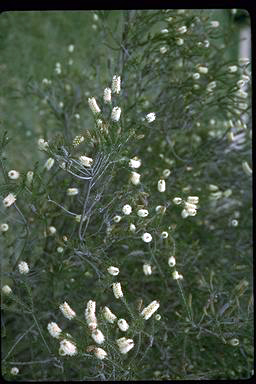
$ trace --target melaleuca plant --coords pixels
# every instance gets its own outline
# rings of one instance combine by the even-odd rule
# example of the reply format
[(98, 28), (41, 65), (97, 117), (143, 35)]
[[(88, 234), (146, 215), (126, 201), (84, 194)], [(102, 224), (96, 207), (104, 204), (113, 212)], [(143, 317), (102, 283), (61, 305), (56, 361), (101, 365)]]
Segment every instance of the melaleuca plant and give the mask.
[[(4, 373), (7, 378), (20, 375), (21, 379), (45, 380), (112, 380), (173, 379), (249, 377), (251, 370), (250, 361), (243, 369), (244, 353), (251, 357), (250, 341), (252, 305), (250, 263), (243, 257), (251, 248), (251, 133), (249, 60), (232, 58), (227, 49), (233, 30), (225, 27), (207, 10), (159, 10), (153, 11), (124, 11), (110, 24), (108, 11), (93, 14), (93, 30), (100, 35), (112, 61), (110, 77), (103, 71), (102, 78), (92, 83), (93, 69), (84, 76), (72, 68), (75, 45), (68, 45), (68, 60), (57, 62), (51, 77), (30, 81), (25, 92), (40, 115), (42, 129), (33, 142), (38, 148), (38, 158), (23, 171), (8, 158), (9, 132), (1, 135), (1, 159), (2, 177), (1, 189), (3, 220), (1, 224), (1, 235), (5, 257), (4, 262), (3, 305), (6, 337), (3, 360)], [(21, 330), (17, 340), (8, 335), (8, 328)], [(220, 351), (224, 358), (216, 364)], [(43, 364), (36, 370), (32, 369), (34, 364)]]

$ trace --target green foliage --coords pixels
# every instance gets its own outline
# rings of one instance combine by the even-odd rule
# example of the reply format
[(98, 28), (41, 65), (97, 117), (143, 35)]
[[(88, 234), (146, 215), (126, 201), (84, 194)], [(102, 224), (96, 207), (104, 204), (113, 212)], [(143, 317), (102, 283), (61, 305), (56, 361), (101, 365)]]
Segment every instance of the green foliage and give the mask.
[[(13, 82), (7, 77), (1, 80), (7, 96), (0, 101), (6, 108), (3, 116), (0, 149), (2, 177), (0, 188), (1, 201), (11, 192), (17, 200), (9, 207), (1, 206), (1, 224), (8, 223), (9, 229), (1, 230), (2, 270), (3, 286), (8, 284), (13, 292), (3, 293), (2, 305), (3, 315), (2, 327), (3, 373), (7, 379), (13, 378), (10, 367), (19, 367), (18, 380), (145, 380), (216, 379), (249, 378), (252, 374), (253, 353), (252, 342), (253, 327), (252, 270), (251, 244), (252, 240), (251, 147), (250, 64), (237, 59), (228, 43), (239, 33), (225, 11), (197, 10), (156, 10), (152, 11), (100, 11), (95, 15), (91, 12), (3, 14), (0, 23), (6, 70), (13, 78)], [(84, 316), (89, 300), (95, 301), (98, 328), (104, 333), (105, 341), (100, 345), (108, 354), (103, 361), (95, 356), (95, 343), (88, 321)], [(103, 312), (106, 305), (117, 317), (126, 319), (130, 326), (126, 333), (108, 322)], [(103, 89), (110, 86), (113, 75), (121, 76), (121, 93), (112, 92), (111, 103), (104, 102)], [(63, 357), (59, 350), (62, 339), (76, 344), (77, 354)], [(125, 337), (134, 341), (134, 348), (122, 355), (115, 340)], [(160, 308), (146, 321), (141, 314), (142, 310), (155, 300), (160, 301)], [(66, 301), (77, 314), (72, 320), (65, 318), (58, 307)], [(10, 58), (19, 50), (25, 52), (26, 71)], [(62, 331), (58, 339), (51, 336), (46, 328), (50, 322), (56, 322)], [(113, 285), (121, 282), (123, 297), (117, 299), (113, 293)], [(101, 111), (93, 112), (92, 102), (87, 103), (89, 97), (95, 97)], [(20, 261), (26, 261), (30, 269), (28, 274), (20, 272)], [(121, 118), (113, 119), (113, 107), (121, 107)], [(119, 267), (120, 273), (116, 276), (107, 272), (109, 266)], [(15, 180), (8, 175), (11, 169), (19, 170), (20, 176)], [(141, 159), (141, 167), (132, 169), (129, 161)], [(199, 197), (199, 202), (189, 208), (190, 196)], [(159, 191), (158, 181), (165, 179), (166, 191)], [(141, 175), (138, 184), (131, 179), (134, 171)], [(146, 242), (141, 239), (146, 232), (152, 236), (152, 241)], [(122, 209), (128, 203), (133, 211), (126, 215)], [(139, 208), (149, 211), (145, 218), (138, 215)], [(142, 272), (145, 264), (151, 266), (151, 273)], [(154, 111), (156, 118), (153, 122), (146, 116)], [(175, 257), (176, 265), (170, 266), (170, 256)], [(12, 33), (4, 39), (4, 34), (12, 27)], [(181, 203), (175, 205), (174, 197), (180, 197)], [(48, 29), (52, 40), (45, 37)], [(220, 20), (219, 28), (212, 21)]]

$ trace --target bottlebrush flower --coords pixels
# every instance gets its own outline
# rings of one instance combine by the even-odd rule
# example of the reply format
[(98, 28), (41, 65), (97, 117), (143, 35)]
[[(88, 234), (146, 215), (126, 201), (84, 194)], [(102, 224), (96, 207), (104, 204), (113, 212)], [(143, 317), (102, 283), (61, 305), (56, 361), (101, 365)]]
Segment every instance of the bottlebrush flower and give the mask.
[(168, 265), (171, 267), (174, 267), (176, 264), (176, 260), (174, 256), (170, 256), (172, 257), (169, 257), (168, 261)]
[(113, 292), (116, 299), (122, 298), (123, 296), (122, 287), (121, 289), (121, 285), (118, 281), (118, 283), (113, 283), (112, 288), (113, 288)]
[(101, 111), (101, 110), (98, 105), (95, 98), (93, 96), (92, 98), (88, 98), (88, 103), (90, 108), (94, 115), (95, 114), (100, 113)]
[(14, 170), (10, 170), (8, 173), (8, 177), (11, 179), (15, 180), (19, 178), (20, 175), (18, 171)]
[(44, 150), (44, 151), (48, 149), (49, 146), (48, 142), (41, 138), (38, 140), (38, 144), (39, 150)]
[(103, 315), (108, 322), (112, 324), (114, 323), (114, 322), (117, 318), (107, 306), (106, 305), (103, 309)]
[(121, 108), (119, 107), (115, 107), (112, 109), (111, 118), (114, 122), (118, 122), (120, 118), (121, 114)]
[(76, 315), (75, 311), (72, 310), (70, 306), (69, 306), (67, 302), (63, 302), (65, 303), (59, 305), (59, 308), (65, 317), (70, 320), (74, 318)]
[(77, 348), (75, 344), (65, 339), (60, 342), (59, 354), (63, 356), (67, 355), (69, 356), (73, 356), (77, 354)]
[(85, 156), (80, 156), (79, 159), (83, 166), (84, 165), (86, 167), (91, 167), (92, 163), (93, 163), (93, 159), (89, 157)]
[(116, 75), (114, 75), (112, 81), (112, 92), (116, 94), (119, 94), (121, 90), (121, 77)]
[(137, 215), (140, 217), (147, 217), (149, 213), (147, 209), (140, 209), (137, 211)]
[(143, 267), (143, 271), (146, 276), (149, 275), (153, 274), (152, 273), (152, 269), (151, 265), (147, 264), (144, 264)]
[(166, 189), (166, 185), (165, 180), (159, 180), (158, 183), (157, 188), (158, 186), (158, 191), (160, 192), (164, 192)]
[(134, 168), (135, 168), (135, 169), (140, 167), (141, 165), (141, 161), (137, 156), (135, 157), (131, 159), (130, 159), (129, 163), (129, 167)]
[(102, 360), (107, 356), (107, 352), (101, 348), (95, 348), (94, 351), (95, 356), (99, 359)]
[(78, 194), (79, 192), (80, 191), (76, 188), (68, 188), (67, 191), (67, 195), (69, 196), (73, 196)]
[(128, 204), (127, 204), (123, 206), (122, 211), (125, 215), (130, 215), (130, 214), (132, 211), (132, 207)]
[(152, 241), (152, 237), (150, 233), (144, 233), (141, 238), (142, 238), (143, 241), (147, 243), (151, 242)]
[(105, 338), (102, 332), (98, 329), (95, 329), (93, 330), (91, 335), (94, 340), (97, 344), (102, 344), (104, 342)]
[(8, 295), (12, 293), (12, 289), (7, 285), (4, 285), (2, 288), (2, 292), (6, 295)]
[(105, 104), (106, 103), (111, 103), (111, 89), (109, 88), (105, 88), (104, 91), (104, 96), (103, 96)]
[(16, 200), (16, 198), (14, 194), (10, 193), (3, 199), (3, 205), (6, 207), (10, 207)]
[(47, 328), (51, 336), (58, 339), (62, 331), (57, 324), (58, 323), (52, 322), (50, 323), (48, 323)]
[(116, 341), (117, 344), (121, 353), (124, 354), (125, 354), (134, 347), (134, 341), (131, 339), (127, 339), (124, 337), (121, 338), (117, 340)]
[(21, 261), (18, 265), (19, 272), (22, 274), (27, 274), (29, 271), (29, 267), (27, 263), (25, 261)]
[(117, 323), (118, 326), (121, 331), (126, 332), (128, 330), (129, 326), (126, 320), (124, 319), (119, 319)]
[(112, 266), (111, 266), (107, 268), (107, 270), (109, 274), (115, 276), (119, 274), (119, 268)]
[(87, 302), (87, 306), (85, 312), (85, 316), (88, 326), (91, 330), (96, 329), (97, 325), (97, 321), (95, 313), (96, 309), (96, 302), (92, 300), (90, 300)]
[(154, 121), (156, 117), (156, 116), (154, 112), (150, 112), (152, 113), (147, 114), (145, 118), (146, 118), (146, 120), (150, 123)]
[(0, 226), (0, 232), (4, 232), (8, 231), (9, 227), (7, 223), (2, 223)]
[(45, 168), (49, 171), (53, 166), (55, 161), (53, 158), (50, 158), (45, 162), (44, 167)]
[(140, 179), (141, 175), (140, 174), (136, 172), (132, 172), (130, 178), (131, 183), (135, 185), (138, 185), (140, 183)]
[(145, 307), (141, 313), (141, 314), (145, 320), (148, 320), (157, 310), (159, 308), (160, 304), (157, 300), (152, 301), (147, 307)]

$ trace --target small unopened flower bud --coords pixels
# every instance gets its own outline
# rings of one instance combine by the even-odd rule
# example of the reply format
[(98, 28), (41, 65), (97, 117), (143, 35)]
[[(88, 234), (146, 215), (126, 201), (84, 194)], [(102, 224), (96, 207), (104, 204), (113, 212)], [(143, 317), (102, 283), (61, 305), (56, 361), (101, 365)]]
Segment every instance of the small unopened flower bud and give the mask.
[(220, 24), (219, 21), (211, 21), (210, 24), (212, 28), (218, 28)]
[(103, 309), (103, 314), (105, 318), (109, 323), (113, 324), (114, 322), (117, 318), (107, 306), (106, 305)]
[(136, 157), (137, 158), (130, 159), (129, 163), (129, 167), (134, 168), (139, 168), (141, 165), (141, 161), (140, 159)]
[(164, 34), (168, 33), (169, 32), (168, 29), (161, 29), (161, 33)]
[(197, 196), (188, 196), (187, 201), (189, 204), (198, 204), (199, 200), (199, 197)]
[(121, 108), (119, 107), (115, 107), (112, 109), (111, 118), (114, 122), (118, 122), (120, 118), (121, 114)]
[(85, 156), (80, 156), (79, 159), (83, 166), (84, 165), (86, 167), (91, 167), (92, 163), (93, 163), (93, 159), (89, 157)]
[(49, 322), (47, 328), (51, 336), (58, 339), (62, 331), (59, 327), (55, 322), (51, 322), (50, 324)]
[(161, 315), (160, 314), (156, 314), (155, 316), (155, 320), (159, 321), (160, 319), (161, 321)]
[(128, 330), (129, 326), (126, 320), (124, 319), (119, 319), (117, 322), (117, 324), (120, 330), (124, 332), (126, 332)]
[(152, 237), (150, 233), (144, 233), (141, 238), (144, 242), (148, 243), (152, 241)]
[(48, 229), (48, 231), (50, 235), (54, 235), (56, 232), (56, 228), (54, 226), (50, 226)]
[(131, 183), (135, 185), (138, 185), (140, 183), (140, 179), (141, 175), (140, 174), (136, 172), (132, 172), (130, 178)]
[(12, 367), (10, 371), (11, 375), (12, 375), (16, 376), (19, 372), (19, 369), (16, 367)]
[(94, 350), (94, 354), (98, 359), (102, 360), (107, 356), (107, 352), (101, 348), (95, 348)]
[(170, 267), (174, 267), (176, 264), (176, 260), (174, 256), (171, 256), (168, 260), (168, 264)]
[(229, 65), (228, 70), (229, 73), (233, 73), (237, 72), (238, 68), (236, 65), (232, 65), (234, 66), (230, 66)]
[(163, 176), (164, 178), (168, 178), (170, 176), (171, 172), (171, 170), (169, 169), (165, 169), (163, 172)]
[(150, 123), (154, 121), (156, 117), (156, 116), (154, 112), (150, 112), (152, 113), (147, 114), (145, 118), (146, 118), (146, 120)]
[(69, 306), (67, 302), (62, 303), (64, 304), (60, 304), (59, 308), (65, 317), (70, 320), (74, 318), (76, 315), (75, 311), (72, 310), (70, 306)]
[(166, 207), (164, 206), (159, 205), (157, 206), (156, 206), (155, 210), (157, 214), (164, 214), (166, 211)]
[(183, 26), (177, 29), (177, 31), (178, 33), (183, 34), (187, 32), (187, 27), (185, 26)]
[(72, 44), (71, 44), (68, 46), (68, 50), (71, 54), (74, 50), (75, 46)]
[(3, 294), (8, 295), (12, 293), (12, 289), (7, 285), (4, 285), (2, 288), (2, 290)]
[(132, 211), (132, 207), (128, 204), (127, 204), (123, 206), (122, 211), (125, 215), (130, 215), (130, 214)]
[(15, 180), (19, 178), (20, 175), (18, 171), (14, 170), (10, 170), (8, 173), (8, 177), (11, 179)]
[(166, 185), (165, 180), (159, 180), (158, 183), (157, 187), (159, 192), (164, 192), (166, 189)]
[(77, 354), (77, 348), (75, 344), (68, 340), (65, 339), (60, 342), (59, 354), (62, 356), (68, 355), (69, 356), (73, 356)]
[(29, 271), (29, 267), (27, 263), (25, 261), (21, 261), (18, 265), (19, 272), (22, 274), (27, 274)]
[(178, 46), (182, 46), (184, 43), (184, 39), (180, 38), (178, 38), (176, 39), (176, 43)]
[(44, 150), (44, 151), (48, 149), (49, 145), (48, 146), (48, 142), (41, 138), (38, 140), (38, 144), (39, 150)]
[(214, 81), (210, 82), (207, 86), (207, 90), (208, 92), (212, 92), (215, 87), (216, 89), (216, 81)]
[(64, 250), (64, 248), (60, 246), (58, 248), (57, 246), (57, 251), (58, 253), (62, 253)]
[(122, 217), (118, 215), (117, 215), (113, 217), (113, 221), (116, 223), (119, 223), (121, 221)]
[(145, 320), (148, 320), (157, 310), (160, 306), (160, 303), (156, 300), (152, 301), (147, 307), (145, 307), (141, 313), (141, 314)]
[(207, 74), (208, 72), (208, 68), (203, 66), (200, 66), (199, 65), (198, 70), (201, 74)]
[(100, 113), (101, 111), (97, 103), (95, 98), (93, 96), (92, 98), (88, 98), (88, 103), (90, 108), (94, 115), (95, 114)]
[(180, 205), (182, 202), (182, 198), (178, 197), (176, 197), (173, 199), (173, 203), (177, 205)]
[(79, 192), (78, 188), (68, 188), (67, 191), (67, 195), (69, 196), (73, 196), (78, 194)]
[(160, 52), (161, 54), (165, 54), (167, 52), (168, 48), (164, 46), (163, 45), (160, 49)]
[(208, 187), (210, 191), (218, 191), (219, 187), (215, 185), (211, 184), (209, 184)]
[(174, 272), (173, 270), (172, 276), (174, 280), (184, 279), (182, 278), (184, 277), (180, 274), (179, 273), (176, 269)]
[(181, 213), (182, 218), (187, 218), (189, 215), (188, 211), (185, 209), (183, 209)]
[(10, 207), (16, 200), (16, 198), (14, 194), (10, 193), (3, 199), (3, 205), (6, 207)]
[(96, 330), (93, 330), (91, 335), (94, 340), (97, 344), (102, 344), (104, 342), (105, 338), (103, 334), (99, 329), (94, 329)]
[(107, 270), (110, 275), (117, 276), (119, 273), (119, 268), (112, 266), (111, 266), (107, 268)]
[(147, 264), (144, 264), (143, 267), (143, 271), (146, 276), (147, 276), (152, 274), (152, 269), (151, 265)]
[(140, 217), (147, 217), (149, 213), (147, 209), (140, 209), (137, 211), (137, 215)]
[(8, 231), (9, 227), (10, 226), (6, 223), (2, 223), (0, 226), (0, 232), (4, 232)]
[(116, 75), (114, 75), (112, 81), (112, 92), (116, 94), (119, 94), (121, 90), (121, 77)]
[(239, 339), (235, 338), (234, 338), (230, 340), (229, 339), (229, 344), (233, 346), (238, 346), (239, 344)]
[(44, 167), (45, 168), (49, 171), (53, 166), (55, 161), (53, 158), (50, 158), (45, 162)]
[(33, 171), (28, 171), (26, 176), (28, 184), (30, 185), (33, 179), (34, 173)]
[(195, 72), (192, 76), (194, 80), (198, 80), (200, 78), (200, 74), (196, 72), (196, 74)]
[(131, 232), (135, 232), (136, 230), (136, 226), (132, 223), (131, 223), (129, 228)]
[(125, 354), (134, 347), (134, 341), (131, 339), (127, 339), (124, 337), (121, 338), (117, 340), (116, 341), (117, 344), (121, 353), (124, 354)]
[(161, 238), (164, 239), (168, 238), (169, 234), (168, 236), (168, 232), (164, 231), (161, 233)]
[(105, 104), (106, 103), (111, 103), (111, 89), (109, 88), (105, 88), (104, 91), (104, 96), (103, 96)]
[(242, 167), (245, 173), (249, 176), (253, 175), (252, 174), (252, 170), (247, 161), (243, 161), (245, 162), (242, 162)]
[(113, 288), (113, 292), (116, 299), (122, 298), (123, 296), (122, 287), (121, 289), (121, 285), (118, 281), (118, 283), (113, 283), (112, 288)]

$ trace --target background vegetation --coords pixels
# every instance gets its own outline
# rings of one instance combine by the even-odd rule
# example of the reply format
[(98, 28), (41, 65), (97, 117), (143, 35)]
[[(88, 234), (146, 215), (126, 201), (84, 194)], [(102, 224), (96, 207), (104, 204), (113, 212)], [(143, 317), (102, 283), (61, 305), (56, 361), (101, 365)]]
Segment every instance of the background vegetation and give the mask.
[[(0, 16), (1, 85), (1, 198), (12, 192), (17, 193), (17, 209), (1, 207), (1, 223), (8, 223), (10, 229), (0, 236), (2, 285), (9, 284), (14, 295), (2, 297), (2, 371), (6, 379), (13, 378), (9, 370), (16, 365), (20, 370), (16, 380), (53, 380), (234, 379), (251, 377), (253, 364), (252, 229), (252, 179), (242, 164), (246, 161), (251, 167), (251, 131), (250, 82), (246, 83), (247, 100), (237, 97), (237, 82), (244, 76), (250, 77), (250, 66), (238, 62), (239, 20), (249, 24), (247, 13), (227, 10), (160, 10), (154, 11), (45, 12), (6, 12)], [(105, 270), (110, 264), (120, 268), (120, 279), (129, 310), (136, 315), (141, 299), (145, 306), (155, 299), (160, 300), (161, 321), (152, 317), (141, 331), (131, 325), (129, 336), (134, 339), (136, 347), (123, 357), (114, 352), (111, 361), (101, 361), (83, 356), (92, 340), (82, 324), (65, 319), (57, 307), (66, 300), (82, 319), (88, 299), (96, 300), (98, 316), (104, 332), (112, 342), (109, 351), (114, 350), (114, 339), (123, 335), (103, 322), (99, 309), (107, 305), (131, 324), (132, 319), (125, 305), (114, 299), (111, 288), (112, 278)], [(100, 197), (89, 226), (86, 241), (80, 242), (77, 235), (79, 225), (56, 205), (48, 202), (49, 197), (71, 211), (80, 212), (82, 200), (66, 196), (66, 189), (74, 186), (82, 190), (83, 183), (61, 170), (57, 163), (58, 156), (65, 157), (60, 146), (65, 146), (73, 158), (83, 153), (95, 158), (100, 154), (110, 154), (113, 162), (91, 196), (91, 202)], [(94, 95), (102, 107), (103, 88), (110, 86), (113, 74), (121, 74), (123, 91), (116, 101), (122, 109), (120, 126), (111, 123), (109, 127), (112, 142), (99, 135), (86, 99)], [(81, 352), (76, 358), (58, 356), (59, 343), (48, 334), (47, 323), (55, 320), (60, 327), (73, 336)], [(182, 208), (173, 204), (173, 198), (179, 196), (185, 199), (190, 195), (200, 196), (197, 216), (183, 219), (181, 215)], [(128, 160), (136, 154), (142, 161), (140, 186), (130, 184)], [(55, 157), (55, 166), (49, 171), (45, 170), (46, 153), (38, 150), (37, 141), (42, 137), (50, 143), (48, 156)], [(178, 271), (184, 276), (180, 283), (174, 280), (167, 259), (175, 255)], [(133, 214), (114, 224), (113, 217), (121, 214), (124, 203), (133, 206)], [(166, 168), (172, 171), (166, 181), (166, 192), (158, 193), (157, 183)], [(17, 272), (17, 263), (25, 259), (32, 269), (26, 277)], [(14, 168), (22, 174), (18, 181), (9, 180), (5, 173)], [(26, 187), (26, 172), (34, 170), (34, 180), (29, 193)], [(85, 141), (74, 150), (72, 143), (75, 135), (85, 135)], [(193, 74), (198, 72), (198, 65), (207, 66), (208, 72), (195, 81)], [(149, 218), (137, 219), (136, 208), (149, 209)], [(154, 236), (151, 244), (142, 243), (141, 236), (145, 230)], [(144, 263), (152, 264), (153, 274), (145, 277), (142, 267)], [(143, 118), (150, 112), (156, 112), (156, 120), (148, 125)], [(165, 215), (156, 215), (155, 208), (158, 204), (166, 207)], [(44, 236), (50, 226), (56, 226), (56, 236)], [(128, 229), (131, 222), (136, 223), (137, 231), (134, 235)], [(214, 81), (218, 84), (211, 93), (206, 87)], [(165, 242), (161, 237), (161, 231), (168, 231), (169, 237)], [(109, 123), (109, 110), (105, 106), (102, 112)], [(211, 20), (221, 22), (218, 28), (211, 28)], [(177, 32), (184, 24), (188, 31), (182, 35)], [(229, 73), (229, 66), (238, 66), (236, 73)], [(61, 64), (61, 74), (56, 73), (56, 62)], [(42, 79), (51, 79), (51, 85), (44, 84)], [(177, 44), (177, 39), (184, 39), (183, 44)], [(10, 140), (7, 146), (5, 130)], [(68, 51), (72, 43), (74, 52)], [(169, 33), (160, 33), (167, 28)], [(218, 194), (212, 189), (216, 185)]]

